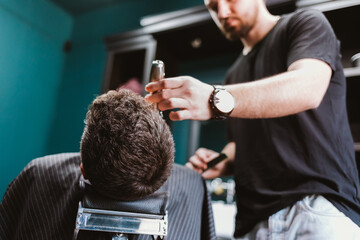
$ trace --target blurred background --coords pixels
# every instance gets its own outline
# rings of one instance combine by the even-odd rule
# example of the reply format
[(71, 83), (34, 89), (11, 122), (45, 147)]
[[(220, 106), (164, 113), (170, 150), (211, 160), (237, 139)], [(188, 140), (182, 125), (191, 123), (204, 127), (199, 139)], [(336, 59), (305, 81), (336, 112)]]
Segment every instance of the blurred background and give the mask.
[[(212, 21), (201, 0), (31, 0), (0, 0), (0, 200), (11, 181), (32, 159), (54, 153), (79, 151), (79, 144), (84, 124), (83, 122), (87, 108), (96, 95), (134, 81), (142, 88), (147, 83), (150, 72), (151, 60), (158, 59), (164, 61), (166, 76), (190, 75), (209, 83), (222, 83), (227, 70), (242, 50), (241, 42), (229, 42), (225, 39)], [(360, 73), (359, 69), (360, 37), (358, 31), (360, 23), (360, 0), (267, 0), (267, 5), (273, 14), (285, 14), (301, 8), (313, 8), (322, 11), (329, 20), (342, 44), (343, 63), (348, 83), (348, 110), (350, 123), (354, 138), (354, 147), (359, 161), (360, 141)], [(206, 147), (218, 151), (222, 149), (226, 142), (226, 131), (225, 122), (217, 121), (208, 121), (202, 122), (192, 121), (172, 122), (168, 121), (174, 135), (176, 151), (175, 161), (183, 165), (198, 147)], [(233, 183), (226, 178), (223, 183), (219, 180), (209, 184), (214, 200), (233, 204), (232, 192)], [(231, 225), (233, 220), (229, 218)]]

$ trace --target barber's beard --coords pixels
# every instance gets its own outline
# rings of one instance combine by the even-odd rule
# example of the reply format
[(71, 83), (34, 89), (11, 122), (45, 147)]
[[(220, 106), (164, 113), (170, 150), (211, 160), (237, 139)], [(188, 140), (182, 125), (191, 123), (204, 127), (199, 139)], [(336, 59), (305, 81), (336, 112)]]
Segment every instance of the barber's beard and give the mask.
[(233, 41), (240, 40), (241, 38), (245, 38), (248, 34), (250, 32), (251, 28), (250, 26), (245, 26), (240, 29), (241, 30), (231, 29), (227, 29), (227, 30), (223, 28), (221, 30), (224, 35), (228, 40)]

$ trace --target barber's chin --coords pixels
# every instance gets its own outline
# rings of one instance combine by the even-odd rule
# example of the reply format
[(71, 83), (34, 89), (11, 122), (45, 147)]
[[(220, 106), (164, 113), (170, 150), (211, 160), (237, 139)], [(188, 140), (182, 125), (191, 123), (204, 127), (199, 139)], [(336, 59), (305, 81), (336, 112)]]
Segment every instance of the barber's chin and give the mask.
[(239, 41), (241, 37), (242, 36), (237, 35), (239, 34), (235, 34), (232, 32), (226, 31), (222, 31), (224, 35), (226, 38), (227, 39), (230, 41)]
[(248, 35), (250, 28), (244, 28), (240, 30), (239, 30), (232, 28), (231, 28), (227, 30), (223, 28), (224, 29), (221, 29), (223, 34), (224, 34), (227, 39), (231, 41), (238, 41), (242, 39), (242, 38), (246, 38), (247, 34)]

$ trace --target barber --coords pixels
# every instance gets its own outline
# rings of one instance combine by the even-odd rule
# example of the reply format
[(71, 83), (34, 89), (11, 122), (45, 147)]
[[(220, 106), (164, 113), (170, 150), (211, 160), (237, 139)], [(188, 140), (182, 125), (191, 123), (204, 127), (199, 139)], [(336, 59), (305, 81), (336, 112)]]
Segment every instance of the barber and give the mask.
[[(237, 212), (234, 237), (240, 239), (288, 239), (295, 239), (301, 236), (306, 239), (360, 239), (360, 203), (358, 171), (356, 165), (352, 138), (348, 123), (346, 107), (346, 83), (342, 68), (339, 43), (329, 23), (321, 12), (313, 10), (299, 10), (293, 13), (281, 16), (276, 16), (269, 13), (263, 0), (205, 0), (205, 4), (214, 20), (228, 40), (241, 40), (244, 47), (240, 55), (228, 72), (224, 86), (212, 86), (192, 77), (186, 76), (167, 78), (159, 82), (149, 83), (145, 89), (151, 93), (146, 96), (147, 101), (157, 103), (160, 110), (179, 109), (170, 113), (170, 119), (176, 121), (188, 119), (201, 120), (228, 118), (229, 142), (224, 149), (229, 158), (212, 169), (203, 173), (203, 178), (213, 178), (233, 174), (236, 185)], [(200, 148), (186, 165), (200, 173), (207, 168), (208, 161), (218, 154), (208, 149)]]

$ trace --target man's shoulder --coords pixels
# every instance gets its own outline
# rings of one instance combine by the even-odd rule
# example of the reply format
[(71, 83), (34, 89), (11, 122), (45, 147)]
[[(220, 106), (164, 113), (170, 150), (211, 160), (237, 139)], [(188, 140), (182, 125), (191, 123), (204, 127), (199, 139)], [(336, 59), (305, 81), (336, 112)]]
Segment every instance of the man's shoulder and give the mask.
[(203, 179), (201, 175), (193, 170), (190, 169), (185, 167), (185, 166), (178, 164), (175, 163), (173, 166), (172, 175), (173, 177), (180, 178), (190, 178), (194, 180), (198, 180), (202, 181)]
[(284, 16), (286, 17), (286, 16), (291, 18), (292, 17), (296, 17), (317, 16), (324, 16), (324, 14), (320, 11), (316, 9), (298, 9), (290, 13), (285, 14)]
[(316, 23), (324, 21), (327, 21), (325, 16), (321, 11), (314, 9), (299, 9), (291, 13), (284, 15), (283, 18), (287, 19), (290, 25), (291, 24), (297, 24), (301, 22), (302, 22), (305, 24), (311, 24), (312, 22)]
[(71, 174), (76, 174), (81, 171), (79, 167), (81, 162), (79, 153), (62, 153), (58, 154), (49, 155), (45, 156), (34, 159), (30, 162), (27, 165), (21, 173), (38, 178), (40, 178), (44, 175), (50, 175), (50, 173), (58, 175), (58, 176), (63, 175), (63, 176)]
[(183, 193), (181, 194), (189, 193), (195, 191), (204, 192), (205, 182), (201, 175), (195, 171), (178, 164), (174, 164), (172, 171), (172, 173), (169, 178), (167, 182), (164, 186), (168, 187), (170, 190), (171, 188), (170, 192), (177, 192), (178, 194)]
[(42, 157), (32, 160), (14, 180), (9, 185), (0, 205), (0, 221), (2, 216), (5, 223), (5, 235), (10, 236), (26, 236), (29, 227), (33, 230), (28, 238), (31, 239), (48, 238), (44, 236), (56, 236), (60, 239), (67, 239), (63, 236), (71, 236), (76, 215), (76, 207), (80, 198), (80, 192), (78, 188), (81, 171), (79, 167), (80, 163), (80, 155), (77, 153), (61, 153)]
[(26, 167), (27, 168), (37, 167), (44, 168), (51, 167), (55, 165), (62, 165), (66, 163), (80, 163), (81, 162), (79, 153), (61, 153), (57, 154), (47, 155), (45, 156), (33, 159)]

